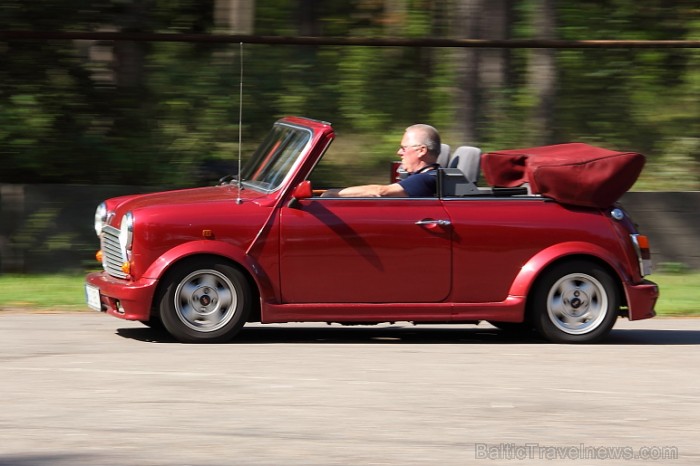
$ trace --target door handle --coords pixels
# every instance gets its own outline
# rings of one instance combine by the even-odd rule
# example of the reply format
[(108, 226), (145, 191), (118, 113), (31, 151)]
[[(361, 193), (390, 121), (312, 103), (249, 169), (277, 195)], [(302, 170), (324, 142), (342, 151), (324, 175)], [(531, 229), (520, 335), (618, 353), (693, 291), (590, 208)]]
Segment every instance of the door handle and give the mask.
[(434, 228), (438, 226), (446, 227), (451, 225), (451, 221), (442, 219), (438, 220), (434, 219), (423, 219), (425, 220), (420, 220), (414, 223), (417, 225), (426, 226), (429, 228)]

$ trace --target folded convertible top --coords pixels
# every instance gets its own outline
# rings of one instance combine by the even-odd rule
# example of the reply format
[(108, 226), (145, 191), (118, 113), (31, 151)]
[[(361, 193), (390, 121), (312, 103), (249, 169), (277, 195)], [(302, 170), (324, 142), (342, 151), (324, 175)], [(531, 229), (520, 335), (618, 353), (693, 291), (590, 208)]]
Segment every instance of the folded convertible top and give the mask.
[(484, 154), (481, 162), (487, 182), (493, 187), (515, 187), (529, 182), (531, 192), (552, 198), (564, 204), (603, 208), (610, 206), (629, 190), (640, 175), (646, 159), (642, 154), (631, 152), (618, 152), (582, 143), (563, 144), (522, 149), (497, 151)]

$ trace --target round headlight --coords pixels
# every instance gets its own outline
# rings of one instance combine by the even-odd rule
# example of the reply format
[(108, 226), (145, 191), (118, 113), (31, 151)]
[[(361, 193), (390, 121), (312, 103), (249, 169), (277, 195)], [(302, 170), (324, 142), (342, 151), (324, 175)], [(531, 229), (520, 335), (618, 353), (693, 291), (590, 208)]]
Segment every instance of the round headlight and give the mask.
[(121, 248), (125, 251), (130, 249), (132, 244), (133, 235), (134, 218), (132, 212), (127, 212), (122, 219), (120, 227), (119, 240)]
[(107, 219), (107, 210), (105, 202), (98, 205), (95, 213), (94, 222), (94, 226), (97, 236), (100, 235)]

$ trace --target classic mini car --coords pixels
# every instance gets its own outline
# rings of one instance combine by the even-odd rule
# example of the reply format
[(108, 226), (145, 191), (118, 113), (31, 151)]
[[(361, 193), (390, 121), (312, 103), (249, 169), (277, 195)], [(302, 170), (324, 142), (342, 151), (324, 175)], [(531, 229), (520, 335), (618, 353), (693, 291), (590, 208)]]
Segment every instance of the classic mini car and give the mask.
[[(616, 201), (633, 184), (644, 164), (643, 156), (575, 143), (480, 154), (479, 150), (455, 150), (451, 156), (443, 154), (435, 196), (423, 198), (344, 198), (323, 196), (324, 188), (311, 186), (310, 175), (335, 137), (331, 124), (294, 116), (280, 119), (240, 172), (240, 178), (216, 186), (113, 198), (96, 208), (95, 229), (102, 245), (98, 255), (104, 270), (86, 276), (86, 294), (89, 307), (125, 319), (162, 326), (177, 339), (187, 342), (218, 342), (232, 339), (246, 322), (279, 323), (308, 321), (359, 324), (403, 321), (416, 323), (490, 323), (507, 331), (537, 332), (551, 342), (593, 342), (606, 336), (619, 316), (634, 320), (653, 317), (659, 287), (644, 279), (651, 267), (648, 238), (640, 234), (630, 217)], [(487, 183), (475, 182), (482, 170)]]

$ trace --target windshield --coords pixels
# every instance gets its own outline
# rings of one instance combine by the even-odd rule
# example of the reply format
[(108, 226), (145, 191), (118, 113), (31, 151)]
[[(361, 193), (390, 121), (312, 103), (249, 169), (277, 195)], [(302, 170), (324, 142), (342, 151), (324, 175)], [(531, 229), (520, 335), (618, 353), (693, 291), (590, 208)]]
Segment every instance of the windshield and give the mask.
[(273, 191), (280, 186), (311, 139), (311, 130), (282, 124), (276, 124), (263, 142), (258, 148), (242, 170), (242, 179), (246, 187), (267, 191)]

